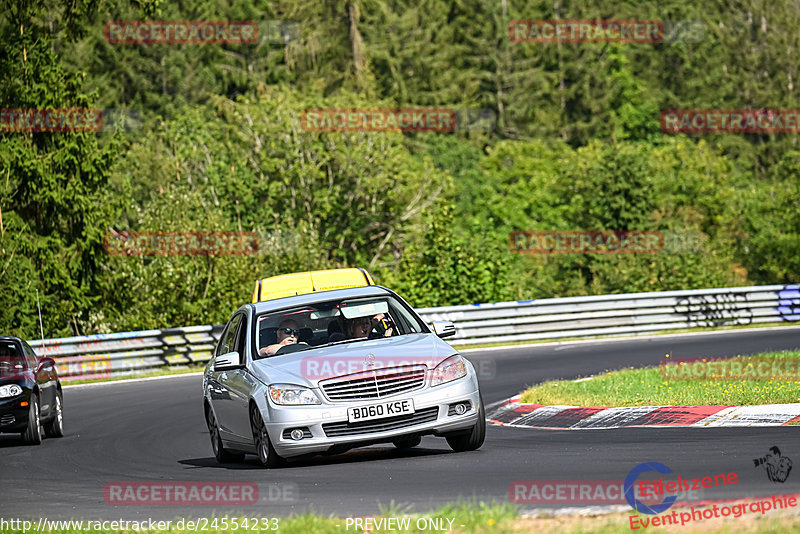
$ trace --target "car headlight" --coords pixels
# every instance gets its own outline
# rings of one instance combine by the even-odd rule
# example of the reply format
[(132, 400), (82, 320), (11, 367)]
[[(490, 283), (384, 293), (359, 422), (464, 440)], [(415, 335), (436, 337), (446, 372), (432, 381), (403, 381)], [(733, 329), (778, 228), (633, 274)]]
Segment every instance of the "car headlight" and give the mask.
[(431, 373), (431, 386), (437, 386), (463, 377), (467, 375), (467, 366), (461, 356), (457, 354), (445, 360), (436, 367)]
[(20, 395), (23, 391), (21, 387), (17, 385), (13, 384), (11, 385), (0, 386), (0, 398), (5, 398), (14, 397)]
[(269, 395), (273, 402), (280, 405), (311, 405), (322, 404), (318, 397), (311, 389), (301, 386), (286, 384), (274, 384), (269, 386)]

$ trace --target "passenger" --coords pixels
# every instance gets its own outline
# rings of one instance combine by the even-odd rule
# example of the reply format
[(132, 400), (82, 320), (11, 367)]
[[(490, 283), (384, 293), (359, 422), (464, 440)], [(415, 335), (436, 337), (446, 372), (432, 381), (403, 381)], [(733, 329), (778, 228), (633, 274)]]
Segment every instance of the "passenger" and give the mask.
[(270, 356), (275, 354), (280, 349), (285, 346), (295, 344), (300, 344), (307, 345), (307, 343), (299, 341), (299, 333), (300, 329), (297, 322), (292, 319), (286, 319), (280, 323), (277, 332), (277, 343), (264, 347), (259, 350), (259, 356)]
[[(346, 326), (347, 338), (349, 339), (389, 337), (393, 335), (393, 331), (394, 327), (390, 320), (383, 314), (379, 314), (373, 317), (358, 317), (347, 322)], [(376, 332), (372, 331), (376, 328)]]
[(371, 317), (358, 317), (348, 321), (345, 326), (347, 339), (351, 339), (368, 338), (372, 328), (372, 322)]
[(379, 314), (372, 318), (373, 328), (375, 332), (372, 337), (392, 337), (394, 330), (394, 326), (389, 316), (384, 314)]

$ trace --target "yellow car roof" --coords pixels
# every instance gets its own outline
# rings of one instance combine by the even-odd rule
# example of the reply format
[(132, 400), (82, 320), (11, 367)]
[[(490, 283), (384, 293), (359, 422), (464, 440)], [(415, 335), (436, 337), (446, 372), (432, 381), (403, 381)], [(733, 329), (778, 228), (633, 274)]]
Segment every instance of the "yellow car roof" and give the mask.
[(263, 279), (256, 281), (252, 303), (261, 302), (286, 297), (336, 289), (359, 287), (374, 285), (374, 281), (366, 270), (359, 268), (348, 268), (287, 274)]

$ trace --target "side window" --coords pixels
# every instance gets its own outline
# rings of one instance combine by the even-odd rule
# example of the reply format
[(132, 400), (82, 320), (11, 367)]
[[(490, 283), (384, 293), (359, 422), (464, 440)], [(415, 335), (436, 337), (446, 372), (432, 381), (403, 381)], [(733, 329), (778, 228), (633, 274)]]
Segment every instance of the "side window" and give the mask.
[(22, 341), (23, 349), (27, 357), (28, 356), (32, 356), (33, 358), (37, 358), (37, 356), (34, 350), (24, 341)]
[(234, 350), (237, 331), (242, 319), (242, 314), (237, 314), (232, 319), (224, 332), (217, 349), (217, 356), (231, 352)]
[(33, 350), (25, 341), (21, 341), (22, 346), (24, 354), (28, 363), (29, 369), (36, 370), (37, 366), (37, 356)]
[(406, 334), (411, 333), (420, 333), (422, 330), (418, 323), (407, 309), (392, 299), (390, 302), (390, 312), (392, 316), (398, 323), (401, 328), (402, 332)]
[(242, 319), (238, 331), (236, 335), (236, 342), (233, 350), (237, 351), (243, 359), (244, 362), (244, 350), (246, 342), (246, 338), (248, 327), (247, 321), (245, 315), (241, 315)]

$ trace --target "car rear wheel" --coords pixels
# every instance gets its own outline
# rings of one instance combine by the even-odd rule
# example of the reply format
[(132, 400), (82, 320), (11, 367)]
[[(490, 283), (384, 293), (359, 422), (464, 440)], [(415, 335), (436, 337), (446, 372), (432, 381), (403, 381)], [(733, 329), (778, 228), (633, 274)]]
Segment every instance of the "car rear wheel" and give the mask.
[(478, 420), (469, 433), (467, 434), (449, 437), (446, 438), (449, 445), (454, 451), (459, 452), (471, 451), (476, 450), (481, 447), (485, 440), (486, 422), (485, 411), (483, 401), (481, 396), (478, 414)]
[(63, 405), (61, 392), (57, 392), (54, 403), (54, 415), (52, 420), (45, 425), (44, 429), (47, 437), (58, 438), (63, 437)]
[(30, 398), (30, 403), (28, 415), (28, 425), (25, 431), (21, 435), (24, 442), (31, 445), (39, 445), (42, 441), (40, 418), (40, 414), (38, 396), (33, 393)]
[(209, 407), (207, 410), (207, 423), (209, 430), (212, 447), (215, 457), (219, 463), (235, 463), (243, 461), (245, 455), (242, 453), (236, 453), (226, 450), (223, 445), (220, 434), (218, 425), (213, 412)]
[(271, 443), (267, 430), (257, 406), (253, 405), (251, 408), (251, 425), (258, 456), (261, 464), (266, 468), (273, 468), (278, 467), (284, 464), (284, 459), (278, 455)]
[(393, 440), (394, 446), (400, 449), (405, 449), (412, 448), (418, 446), (421, 442), (421, 436), (413, 436), (409, 437), (404, 437)]

